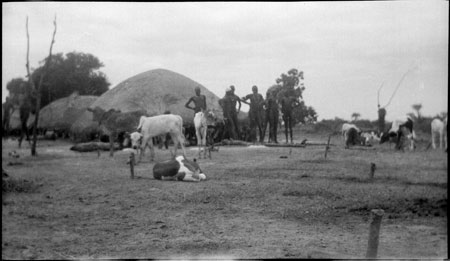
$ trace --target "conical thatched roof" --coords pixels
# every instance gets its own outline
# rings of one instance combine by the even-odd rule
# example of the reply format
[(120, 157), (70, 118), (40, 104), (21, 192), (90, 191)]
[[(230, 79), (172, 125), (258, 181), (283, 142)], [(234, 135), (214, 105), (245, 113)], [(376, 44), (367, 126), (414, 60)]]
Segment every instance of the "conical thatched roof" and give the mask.
[(222, 111), (218, 103), (219, 98), (205, 87), (198, 83), (180, 74), (164, 69), (157, 69), (145, 72), (132, 77), (124, 81), (109, 91), (103, 94), (90, 108), (98, 106), (107, 110), (113, 108), (118, 109), (124, 112), (139, 110), (145, 110), (150, 114), (162, 114), (167, 110), (174, 114), (180, 115), (185, 122), (193, 120), (194, 112), (184, 107), (189, 98), (195, 95), (194, 88), (199, 86), (202, 94), (206, 96), (207, 104), (208, 108)]
[[(180, 74), (164, 69), (156, 69), (141, 73), (122, 82), (99, 97), (90, 107), (91, 108), (98, 106), (106, 110), (115, 109), (125, 112), (140, 110), (145, 110), (150, 115), (155, 115), (162, 114), (167, 110), (174, 114), (180, 115), (183, 119), (184, 124), (193, 122), (194, 112), (188, 109), (184, 106), (191, 96), (195, 95), (194, 88), (199, 86), (202, 94), (206, 96), (207, 106), (210, 109), (214, 109), (218, 117), (223, 118), (222, 109), (218, 103), (219, 97), (200, 84)], [(86, 111), (72, 127), (73, 132), (78, 132), (86, 127), (93, 126), (92, 113)]]
[(77, 93), (73, 93), (73, 94), (67, 97), (56, 100), (41, 109), (39, 115), (38, 127), (42, 128), (64, 130), (69, 130), (71, 126), (86, 110), (99, 96), (81, 96)]

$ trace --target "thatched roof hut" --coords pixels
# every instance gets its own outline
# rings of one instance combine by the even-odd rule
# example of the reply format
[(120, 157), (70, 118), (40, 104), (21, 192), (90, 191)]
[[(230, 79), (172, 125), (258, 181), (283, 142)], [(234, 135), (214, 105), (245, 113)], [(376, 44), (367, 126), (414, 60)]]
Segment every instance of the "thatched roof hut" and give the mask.
[[(184, 106), (191, 96), (195, 95), (194, 88), (199, 86), (202, 94), (206, 96), (207, 106), (210, 109), (214, 109), (219, 118), (223, 118), (222, 109), (218, 103), (219, 97), (200, 84), (180, 74), (164, 69), (155, 69), (134, 76), (122, 82), (99, 97), (90, 107), (91, 108), (98, 106), (106, 110), (115, 109), (125, 112), (140, 110), (145, 110), (150, 115), (155, 115), (162, 114), (167, 110), (174, 114), (180, 115), (183, 118), (184, 124), (193, 122), (194, 112), (188, 109)], [(92, 120), (92, 113), (86, 111), (72, 126), (72, 132), (79, 132), (87, 128), (91, 128), (96, 125)]]
[(59, 130), (69, 130), (71, 126), (86, 110), (99, 96), (81, 96), (77, 93), (73, 93), (73, 94), (67, 97), (56, 100), (47, 105), (41, 109), (39, 115), (38, 128), (54, 129)]

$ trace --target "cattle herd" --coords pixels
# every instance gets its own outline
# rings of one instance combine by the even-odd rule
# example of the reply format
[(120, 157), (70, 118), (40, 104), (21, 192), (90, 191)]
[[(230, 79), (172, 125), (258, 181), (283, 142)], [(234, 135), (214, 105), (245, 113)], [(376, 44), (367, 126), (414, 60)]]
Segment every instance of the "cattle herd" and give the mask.
[[(187, 159), (184, 145), (185, 141), (186, 130), (183, 126), (183, 121), (180, 116), (172, 114), (165, 114), (149, 117), (144, 115), (140, 116), (139, 123), (136, 129), (131, 133), (127, 133), (126, 137), (131, 141), (131, 146), (139, 156), (138, 163), (142, 160), (146, 147), (149, 147), (151, 152), (150, 159), (153, 162), (155, 154), (153, 147), (153, 138), (159, 137), (163, 138), (169, 134), (174, 144), (174, 152), (171, 152), (172, 156), (171, 160), (156, 163), (153, 170), (155, 179), (172, 179), (186, 181), (198, 181), (206, 179), (206, 177), (199, 167), (195, 159), (191, 161)], [(415, 143), (416, 137), (412, 119), (408, 117), (406, 119), (393, 121), (387, 132), (363, 131), (356, 124), (346, 123), (342, 124), (342, 137), (346, 149), (356, 145), (371, 146), (376, 142), (380, 144), (387, 142), (393, 142), (397, 150), (402, 150), (406, 147), (413, 151), (416, 147)], [(213, 112), (209, 110), (196, 112), (194, 119), (194, 127), (198, 148), (198, 157), (201, 158), (202, 152), (205, 159), (207, 151), (212, 152), (206, 148), (208, 135), (212, 143), (211, 136), (214, 133), (208, 133), (208, 125), (217, 121)], [(447, 144), (446, 132), (447, 130), (447, 117), (442, 121), (436, 118), (431, 122), (431, 143), (434, 150), (436, 147), (436, 138), (439, 138), (439, 145), (446, 150)], [(183, 152), (183, 156), (177, 156), (177, 149), (179, 145)], [(105, 121), (99, 120), (100, 125)]]
[[(150, 150), (150, 161), (153, 161), (155, 156), (154, 143), (164, 143), (167, 150), (169, 138), (174, 144), (173, 153), (171, 150), (172, 160), (158, 163), (154, 166), (154, 174), (156, 179), (172, 178), (187, 181), (199, 181), (206, 178), (198, 166), (196, 161), (189, 161), (186, 157), (185, 145), (191, 143), (191, 139), (195, 139), (198, 147), (198, 158), (206, 158), (208, 151), (211, 159), (211, 146), (223, 137), (224, 123), (218, 119), (212, 110), (202, 110), (196, 113), (194, 119), (194, 126), (185, 125), (181, 116), (168, 113), (154, 116), (150, 116), (144, 111), (123, 112), (113, 109), (106, 111), (100, 108), (87, 108), (93, 115), (93, 120), (97, 122), (102, 133), (109, 135), (110, 149), (110, 156), (113, 156), (114, 146), (113, 141), (118, 138), (121, 149), (131, 146), (132, 150), (139, 156), (137, 163), (141, 161), (148, 146)], [(397, 150), (403, 150), (406, 146), (410, 151), (416, 148), (416, 138), (413, 120), (409, 117), (393, 121), (387, 132), (380, 132), (373, 130), (364, 130), (352, 123), (343, 123), (341, 132), (345, 150), (355, 145), (366, 146), (371, 146), (376, 142), (382, 144), (387, 142), (394, 143)], [(436, 143), (439, 139), (439, 148), (447, 151), (447, 116), (443, 120), (436, 118), (431, 121), (431, 140), (430, 145), (433, 149), (437, 148)], [(177, 150), (180, 146), (184, 155), (177, 157)], [(243, 134), (248, 133), (243, 130)]]
[[(415, 140), (416, 142), (416, 135), (413, 126), (414, 125), (413, 121), (409, 116), (405, 119), (398, 119), (393, 121), (387, 132), (363, 131), (354, 124), (346, 123), (342, 124), (342, 135), (345, 146), (345, 148), (349, 148), (352, 145), (357, 145), (369, 146), (373, 145), (373, 142), (378, 141), (380, 145), (386, 142), (391, 142), (395, 143), (395, 148), (399, 150), (403, 150), (406, 144), (409, 150), (414, 150), (416, 147)], [(434, 150), (436, 148), (436, 140), (439, 139), (439, 148), (447, 150), (447, 117), (445, 117), (443, 121), (436, 117), (431, 123), (431, 144)]]

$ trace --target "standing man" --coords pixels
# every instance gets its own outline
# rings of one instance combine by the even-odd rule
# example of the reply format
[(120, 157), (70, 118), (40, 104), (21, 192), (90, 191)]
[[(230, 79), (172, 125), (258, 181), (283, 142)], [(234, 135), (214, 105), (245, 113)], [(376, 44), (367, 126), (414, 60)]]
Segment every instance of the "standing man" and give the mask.
[[(201, 94), (201, 91), (199, 86), (195, 87), (195, 92), (196, 96), (192, 96), (185, 105), (185, 107), (189, 109), (194, 110), (194, 114), (202, 110), (206, 110), (207, 107), (206, 102), (206, 96)], [(192, 102), (194, 103), (194, 107), (191, 107), (190, 104)]]
[[(206, 102), (206, 96), (201, 94), (200, 86), (196, 86), (194, 90), (196, 95), (191, 97), (185, 105), (185, 107), (194, 111), (194, 118), (196, 113), (201, 111), (201, 109), (206, 110), (207, 107)], [(186, 139), (190, 141), (195, 138), (196, 139), (195, 133), (195, 129), (194, 125), (193, 120), (192, 121), (186, 128), (190, 129), (191, 130), (186, 133)], [(190, 104), (192, 102), (194, 103), (194, 107), (191, 107)]]
[(250, 99), (250, 107), (249, 114), (251, 134), (252, 138), (252, 142), (256, 142), (256, 127), (258, 127), (259, 131), (259, 142), (263, 142), (264, 137), (263, 132), (263, 124), (264, 124), (263, 120), (264, 114), (263, 116), (264, 110), (263, 106), (264, 104), (264, 99), (262, 95), (258, 93), (258, 89), (256, 85), (252, 87), (252, 94), (248, 94), (247, 96), (241, 98), (244, 102)]
[(278, 143), (277, 140), (277, 134), (279, 115), (279, 110), (275, 95), (273, 91), (268, 91), (266, 94), (266, 99), (265, 103), (266, 109), (265, 111), (266, 115), (264, 127), (264, 134), (267, 127), (268, 124), (269, 126), (269, 135), (268, 142), (271, 143)]
[(3, 134), (7, 137), (9, 135), (10, 123), (10, 117), (14, 110), (14, 105), (13, 107), (12, 99), (8, 96), (6, 99), (5, 103), (3, 103), (3, 107), (4, 115), (2, 125)]
[(378, 131), (380, 134), (385, 132), (385, 123), (386, 109), (383, 107), (380, 108), (380, 104), (378, 104)]
[(290, 142), (289, 141), (288, 138), (288, 132), (290, 135), (290, 139), (292, 144), (293, 142), (293, 120), (294, 122), (293, 115), (293, 111), (295, 107), (299, 105), (298, 99), (293, 89), (289, 90), (287, 90), (287, 91), (280, 94), (279, 102), (280, 102), (283, 121), (284, 121), (285, 129), (286, 143)]
[(223, 114), (225, 122), (225, 131), (230, 137), (230, 139), (237, 139), (236, 132), (236, 123), (238, 123), (234, 121), (234, 114), (236, 114), (236, 109), (233, 105), (233, 96), (232, 91), (230, 87), (229, 86), (226, 90), (226, 94), (223, 98), (219, 100), (219, 104), (222, 108), (223, 110)]
[[(235, 128), (235, 132), (238, 139), (240, 136), (240, 132), (238, 124), (238, 114), (240, 111), (241, 105), (241, 101), (239, 97), (235, 94), (235, 86), (233, 85), (230, 86), (231, 92), (231, 105), (234, 110), (231, 110), (231, 115)], [(236, 110), (236, 104), (238, 104), (237, 112)]]

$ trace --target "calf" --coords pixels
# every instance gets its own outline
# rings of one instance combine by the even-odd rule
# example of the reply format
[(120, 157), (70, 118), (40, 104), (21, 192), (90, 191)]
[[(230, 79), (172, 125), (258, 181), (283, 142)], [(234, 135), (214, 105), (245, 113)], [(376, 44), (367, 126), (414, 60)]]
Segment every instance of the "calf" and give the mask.
[(394, 120), (388, 132), (382, 134), (380, 140), (380, 144), (382, 144), (387, 141), (388, 141), (392, 138), (396, 138), (396, 149), (400, 150), (401, 149), (403, 148), (402, 138), (406, 138), (410, 141), (409, 148), (410, 150), (414, 150), (415, 146), (414, 142), (415, 136), (415, 134), (413, 128), (413, 123), (412, 119), (408, 117), (406, 120)]
[(433, 119), (431, 123), (431, 138), (432, 148), (436, 150), (436, 143), (435, 145), (436, 137), (439, 137), (439, 148), (442, 149), (446, 149), (447, 147), (447, 117), (444, 117), (446, 118), (442, 121), (438, 118)]
[(153, 168), (153, 175), (155, 179), (162, 180), (167, 180), (190, 181), (201, 181), (206, 179), (206, 175), (202, 171), (197, 163), (195, 159), (191, 161), (187, 159), (183, 156), (178, 156), (174, 159), (168, 160), (156, 163)]
[[(95, 107), (94, 109), (88, 108), (87, 110), (93, 113), (93, 121), (97, 121), (102, 131), (109, 134), (110, 151), (110, 155), (112, 158), (114, 149), (113, 146), (115, 138), (121, 133), (128, 132), (132, 132), (137, 125), (141, 116), (147, 115), (146, 111), (142, 110), (122, 113), (120, 110), (111, 109), (106, 111), (99, 107)], [(121, 147), (123, 142), (120, 142)]]
[[(149, 146), (151, 153), (151, 162), (154, 158), (154, 152), (153, 143), (151, 138), (165, 134), (169, 133), (174, 143), (174, 153), (172, 153), (173, 158), (175, 156), (179, 144), (183, 151), (183, 155), (186, 155), (184, 146), (184, 142), (185, 138), (182, 132), (183, 122), (181, 116), (172, 114), (165, 114), (151, 117), (141, 116), (137, 130), (142, 134), (142, 138), (137, 136), (131, 139), (133, 147), (140, 145), (142, 151), (144, 151), (147, 146)], [(142, 157), (142, 153), (140, 153), (139, 162)]]
[(373, 142), (374, 141), (378, 141), (380, 140), (374, 131), (369, 132), (367, 131), (363, 131), (360, 133), (361, 141), (361, 145), (366, 146), (371, 146)]

